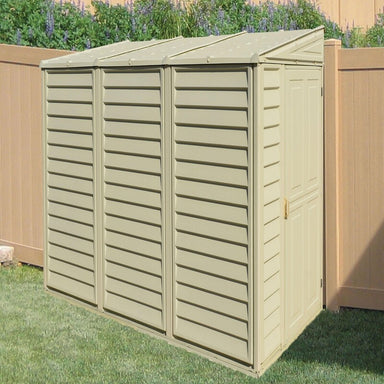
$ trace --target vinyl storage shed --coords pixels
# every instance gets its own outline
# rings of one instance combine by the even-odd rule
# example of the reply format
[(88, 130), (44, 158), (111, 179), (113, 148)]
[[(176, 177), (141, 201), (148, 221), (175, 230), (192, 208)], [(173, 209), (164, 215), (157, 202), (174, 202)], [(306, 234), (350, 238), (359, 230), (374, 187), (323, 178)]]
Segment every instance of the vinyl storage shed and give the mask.
[(60, 293), (163, 337), (173, 343), (186, 347), (251, 374), (261, 374), (300, 333), (322, 308), (322, 252), (323, 192), (322, 169), (322, 89), (323, 33), (321, 29), (310, 30), (188, 38), (140, 42), (124, 42), (42, 62), (44, 84), (45, 212), (45, 281), (48, 291)]

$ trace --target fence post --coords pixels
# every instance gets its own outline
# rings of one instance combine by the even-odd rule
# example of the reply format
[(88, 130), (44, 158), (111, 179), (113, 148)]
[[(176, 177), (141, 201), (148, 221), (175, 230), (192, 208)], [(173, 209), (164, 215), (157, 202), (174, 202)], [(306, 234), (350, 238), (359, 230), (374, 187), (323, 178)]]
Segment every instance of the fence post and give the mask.
[(324, 88), (324, 161), (325, 224), (324, 231), (325, 246), (324, 273), (325, 285), (324, 295), (325, 293), (324, 303), (329, 310), (339, 310), (339, 305), (338, 301), (339, 279), (339, 166), (338, 162), (339, 140), (339, 111), (340, 107), (339, 102), (339, 57), (341, 50), (341, 41), (333, 39), (325, 41)]

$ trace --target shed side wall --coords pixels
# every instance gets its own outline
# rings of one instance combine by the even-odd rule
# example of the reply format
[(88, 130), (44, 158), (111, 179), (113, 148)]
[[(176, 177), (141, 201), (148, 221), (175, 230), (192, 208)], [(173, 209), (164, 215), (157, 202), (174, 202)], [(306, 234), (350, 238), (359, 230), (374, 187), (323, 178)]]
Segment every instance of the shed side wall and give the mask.
[(281, 198), (282, 189), (281, 182), (281, 128), (282, 76), (282, 65), (262, 65), (258, 67), (260, 80), (259, 89), (260, 95), (259, 99), (260, 111), (260, 128), (258, 149), (261, 153), (261, 164), (258, 169), (261, 173), (259, 179), (261, 183), (260, 216), (260, 236), (263, 252), (261, 259), (261, 270), (259, 274), (261, 291), (258, 296), (263, 304), (261, 308), (261, 327), (262, 347), (261, 362), (266, 361), (275, 351), (281, 347), (282, 333), (282, 314), (281, 305), (282, 301), (281, 250), (281, 209), (282, 205)]
[(47, 156), (46, 165), (46, 182), (47, 242), (46, 246), (47, 260), (47, 286), (91, 303), (96, 304), (95, 282), (94, 211), (94, 193), (93, 112), (93, 73), (89, 71), (48, 71), (46, 77), (46, 152)]

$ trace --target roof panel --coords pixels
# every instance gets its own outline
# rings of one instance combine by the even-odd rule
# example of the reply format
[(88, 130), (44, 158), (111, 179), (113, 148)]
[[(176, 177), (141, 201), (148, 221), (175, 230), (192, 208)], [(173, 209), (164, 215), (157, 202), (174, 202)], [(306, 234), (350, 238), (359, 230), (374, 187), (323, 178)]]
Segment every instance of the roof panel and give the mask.
[[(138, 42), (125, 41), (54, 59), (42, 61), (41, 68), (73, 67), (78, 68), (87, 67), (137, 66), (182, 65), (212, 63), (220, 64), (231, 63), (247, 64), (273, 60), (322, 62), (322, 50), (316, 49), (317, 54), (311, 55), (309, 47), (322, 45), (323, 35), (323, 27), (312, 30), (302, 30), (259, 33), (250, 33), (242, 32), (238, 34), (190, 38), (177, 37), (173, 39)], [(301, 47), (305, 50), (304, 54), (300, 51)]]

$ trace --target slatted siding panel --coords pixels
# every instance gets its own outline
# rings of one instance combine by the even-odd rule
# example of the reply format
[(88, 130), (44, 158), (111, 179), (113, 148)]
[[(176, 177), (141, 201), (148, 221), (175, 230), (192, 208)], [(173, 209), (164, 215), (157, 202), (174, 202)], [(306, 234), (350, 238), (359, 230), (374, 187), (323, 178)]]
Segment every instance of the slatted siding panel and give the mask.
[(250, 195), (248, 180), (249, 160), (248, 140), (249, 134), (249, 75), (246, 69), (207, 71), (174, 70), (174, 191), (175, 223), (174, 242), (175, 271), (174, 332), (175, 336), (243, 362), (251, 362), (250, 286), (249, 231), (248, 226)]
[(94, 211), (93, 143), (93, 77), (92, 72), (61, 72), (49, 71), (47, 75), (46, 102), (47, 115), (46, 119), (47, 131), (47, 224), (48, 286), (85, 301), (96, 304), (95, 279)]
[(104, 120), (104, 183), (105, 199), (104, 203), (105, 243), (105, 309), (162, 330), (165, 326), (163, 316), (163, 289), (164, 285), (163, 276), (162, 175), (162, 105), (161, 94), (162, 72), (158, 70), (129, 72), (125, 71), (105, 71), (103, 80)]
[(281, 260), (280, 256), (281, 248), (281, 154), (281, 106), (281, 73), (279, 67), (266, 67), (262, 69), (263, 97), (262, 113), (263, 139), (263, 173), (264, 177), (263, 196), (263, 219), (264, 229), (263, 233), (264, 251), (264, 259), (263, 278), (264, 282), (263, 293), (264, 304), (263, 313), (264, 360), (280, 346), (281, 340)]

